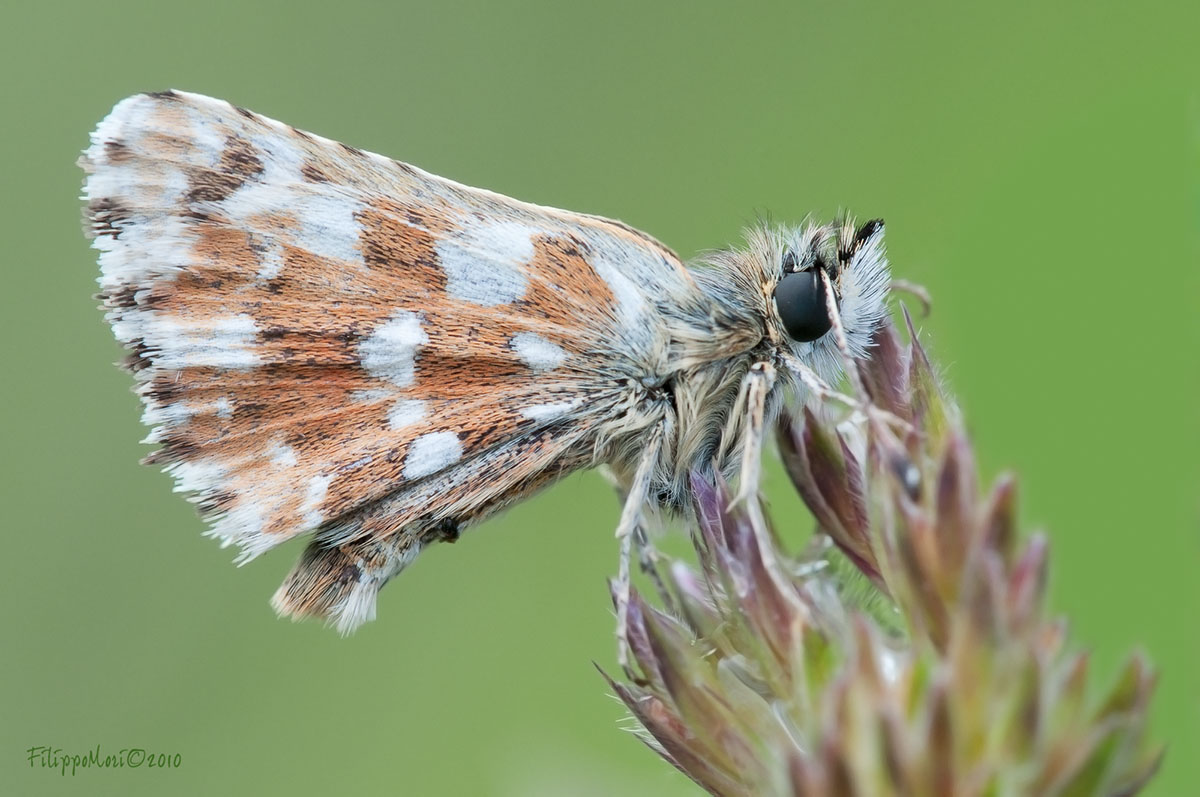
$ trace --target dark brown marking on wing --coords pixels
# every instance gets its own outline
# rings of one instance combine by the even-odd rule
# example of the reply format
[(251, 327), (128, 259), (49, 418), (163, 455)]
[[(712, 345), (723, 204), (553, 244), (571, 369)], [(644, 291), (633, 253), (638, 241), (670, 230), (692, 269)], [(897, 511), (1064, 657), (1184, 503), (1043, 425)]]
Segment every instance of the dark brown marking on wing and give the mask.
[(585, 241), (573, 235), (561, 236), (542, 235), (534, 238), (534, 255), (530, 264), (531, 271), (539, 276), (538, 280), (531, 282), (523, 299), (516, 302), (524, 315), (568, 329), (577, 329), (580, 324), (593, 325), (597, 319), (586, 314), (588, 308), (611, 308), (615, 301), (610, 287), (594, 270), (588, 261), (589, 248)]
[(301, 175), (307, 181), (313, 183), (325, 183), (330, 181), (329, 176), (318, 166), (310, 162), (305, 162), (301, 168)]
[(134, 156), (128, 146), (123, 141), (109, 140), (104, 143), (104, 153), (108, 163), (115, 165), (123, 164), (132, 160)]
[(360, 225), (360, 246), (365, 263), (372, 269), (391, 274), (404, 281), (422, 294), (443, 294), (446, 287), (446, 276), (439, 264), (436, 248), (436, 237), (425, 224), (427, 220), (416, 208), (409, 208), (390, 200), (379, 200), (355, 216)]
[(217, 202), (226, 198), (247, 182), (263, 172), (263, 163), (250, 143), (238, 137), (229, 137), (219, 162), (213, 170), (197, 169), (192, 173), (186, 198), (188, 202)]

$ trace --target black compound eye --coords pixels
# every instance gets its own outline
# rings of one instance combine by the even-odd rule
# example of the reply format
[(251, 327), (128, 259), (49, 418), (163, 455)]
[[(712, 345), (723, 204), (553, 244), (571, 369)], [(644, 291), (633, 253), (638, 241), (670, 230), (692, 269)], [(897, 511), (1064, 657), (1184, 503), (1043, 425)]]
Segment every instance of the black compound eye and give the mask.
[(816, 268), (804, 271), (787, 274), (778, 282), (774, 292), (775, 303), (782, 322), (790, 337), (799, 342), (809, 342), (817, 340), (829, 331), (831, 324), (826, 305), (826, 290)]

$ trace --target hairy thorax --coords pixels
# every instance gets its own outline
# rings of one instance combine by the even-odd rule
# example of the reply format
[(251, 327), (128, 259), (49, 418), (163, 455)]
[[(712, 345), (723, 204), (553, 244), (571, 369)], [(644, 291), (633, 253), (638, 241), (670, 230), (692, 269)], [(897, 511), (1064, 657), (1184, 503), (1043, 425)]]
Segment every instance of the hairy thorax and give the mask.
[(772, 358), (762, 338), (755, 344), (754, 325), (746, 324), (737, 336), (715, 332), (706, 344), (677, 347), (687, 353), (672, 359), (689, 363), (651, 379), (631, 380), (626, 402), (618, 419), (608, 426), (607, 444), (598, 459), (608, 464), (620, 485), (630, 484), (647, 442), (648, 430), (662, 428), (661, 448), (652, 476), (651, 496), (656, 503), (672, 510), (682, 510), (692, 474), (733, 476), (739, 462), (744, 419), (738, 411), (739, 389), (753, 363)]

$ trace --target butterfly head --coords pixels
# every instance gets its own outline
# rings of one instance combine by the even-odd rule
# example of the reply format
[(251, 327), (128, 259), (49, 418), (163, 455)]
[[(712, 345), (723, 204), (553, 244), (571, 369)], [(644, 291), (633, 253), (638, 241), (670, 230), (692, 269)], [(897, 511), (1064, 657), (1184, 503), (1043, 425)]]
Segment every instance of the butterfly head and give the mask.
[(883, 221), (876, 219), (857, 225), (848, 219), (834, 224), (801, 227), (784, 233), (780, 238), (779, 257), (772, 297), (776, 320), (784, 337), (798, 354), (833, 355), (836, 344), (833, 340), (829, 292), (846, 333), (851, 351), (858, 357), (864, 354), (874, 330), (883, 318), (889, 277), (883, 241)]

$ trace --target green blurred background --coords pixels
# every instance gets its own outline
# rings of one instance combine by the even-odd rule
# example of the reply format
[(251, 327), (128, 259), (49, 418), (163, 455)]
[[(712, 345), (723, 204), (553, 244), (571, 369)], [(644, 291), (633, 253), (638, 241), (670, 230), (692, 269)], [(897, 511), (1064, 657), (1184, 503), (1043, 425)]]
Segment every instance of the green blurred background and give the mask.
[[(1054, 608), (1070, 615), (1075, 641), (1093, 648), (1101, 680), (1132, 647), (1143, 646), (1163, 672), (1152, 727), (1171, 749), (1151, 795), (1195, 795), (1200, 777), (1198, 454), (1200, 74), (1195, 3), (719, 3), (442, 2), (435, 8), (364, 2), (242, 3), (8, 3), (0, 14), (4, 253), (3, 506), (0, 794), (693, 794), (693, 788), (621, 730), (624, 715), (590, 664), (614, 659), (605, 578), (614, 572), (616, 501), (596, 474), (577, 476), (450, 546), (436, 548), (382, 593), (380, 619), (352, 638), (275, 620), (266, 601), (300, 550), (296, 544), (237, 570), (161, 474), (136, 463), (146, 451), (129, 377), (110, 365), (120, 354), (93, 303), (95, 257), (80, 234), (76, 157), (93, 125), (125, 94), (171, 86), (214, 95), (333, 138), (409, 161), (433, 172), (535, 202), (618, 217), (661, 238), (686, 256), (731, 242), (761, 211), (791, 222), (844, 209), (886, 219), (895, 274), (927, 285), (936, 305), (924, 327), (966, 409), (987, 477), (1009, 466), (1022, 476), (1024, 527), (1051, 531)], [(86, 771), (73, 778), (27, 766), (26, 748), (44, 744), (82, 753), (98, 744), (182, 753), (181, 770)], [(789, 526), (810, 527), (772, 465), (770, 487)]]

